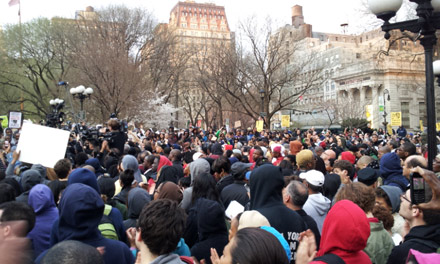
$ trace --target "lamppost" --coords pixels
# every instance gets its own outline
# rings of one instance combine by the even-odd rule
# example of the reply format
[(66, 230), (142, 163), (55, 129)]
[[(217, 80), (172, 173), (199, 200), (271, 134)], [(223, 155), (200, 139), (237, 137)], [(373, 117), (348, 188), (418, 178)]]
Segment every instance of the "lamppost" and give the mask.
[(380, 19), (385, 20), (381, 30), (385, 31), (385, 38), (389, 40), (390, 36), (389, 31), (396, 29), (403, 31), (408, 31), (419, 34), (415, 40), (420, 40), (420, 44), (423, 46), (425, 55), (426, 97), (426, 102), (428, 122), (427, 126), (428, 132), (428, 166), (431, 171), (433, 162), (437, 152), (435, 124), (435, 105), (434, 86), (433, 63), (433, 47), (436, 43), (437, 39), (435, 34), (436, 30), (440, 28), (440, 14), (436, 12), (440, 11), (440, 0), (408, 0), (417, 4), (416, 12), (419, 19), (410, 20), (401, 22), (391, 23), (389, 21), (396, 13), (400, 8), (403, 0), (369, 0), (369, 6), (371, 11)]
[(263, 119), (265, 115), (264, 110), (264, 101), (265, 93), (264, 89), (262, 89), (258, 92), (260, 93), (261, 102), (261, 106), (260, 110), (261, 108), (260, 115)]
[[(387, 133), (387, 128), (388, 122), (386, 120), (387, 113), (386, 110), (386, 101), (390, 101), (390, 95), (388, 89), (384, 89), (383, 94), (384, 106), (383, 104), (384, 110), (383, 114), (384, 122), (383, 121), (384, 129), (384, 133)], [(386, 98), (385, 95), (388, 95)]]
[(90, 88), (86, 88), (82, 85), (79, 86), (75, 88), (71, 88), (70, 90), (70, 94), (74, 97), (73, 98), (79, 99), (80, 103), (80, 113), (81, 117), (80, 117), (83, 121), (85, 118), (85, 113), (83, 109), (83, 103), (86, 98), (90, 98), (91, 94), (93, 94), (93, 89), (89, 87)]
[(51, 113), (47, 114), (46, 119), (46, 125), (50, 127), (59, 127), (64, 120), (64, 113), (59, 111), (64, 107), (64, 100), (57, 98), (55, 99), (51, 99), (49, 102), (50, 106), (51, 104), (52, 109)]

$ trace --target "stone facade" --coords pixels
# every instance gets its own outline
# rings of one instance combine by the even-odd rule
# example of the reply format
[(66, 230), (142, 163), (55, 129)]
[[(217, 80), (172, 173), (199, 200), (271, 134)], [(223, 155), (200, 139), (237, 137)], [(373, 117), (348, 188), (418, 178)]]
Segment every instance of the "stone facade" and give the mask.
[[(425, 86), (424, 60), (423, 47), (417, 42), (415, 43), (404, 36), (398, 31), (393, 31), (390, 41), (385, 40), (383, 32), (379, 29), (374, 30), (358, 35), (332, 34), (312, 31), (312, 26), (305, 24), (301, 8), (295, 5), (292, 9), (292, 25), (287, 25), (282, 28), (303, 36), (297, 44), (315, 53), (316, 60), (311, 68), (322, 70), (322, 87), (305, 93), (302, 99), (291, 107), (295, 112), (292, 117), (295, 124), (304, 127), (326, 127), (330, 125), (332, 118), (334, 126), (339, 119), (350, 117), (366, 118), (367, 111), (373, 128), (383, 127), (384, 118), (382, 106), (385, 102), (386, 121), (390, 123), (390, 112), (402, 112), (402, 125), (411, 130), (420, 129), (420, 119), (426, 127)], [(436, 117), (439, 121), (439, 112)], [(283, 114), (289, 114), (288, 110)]]

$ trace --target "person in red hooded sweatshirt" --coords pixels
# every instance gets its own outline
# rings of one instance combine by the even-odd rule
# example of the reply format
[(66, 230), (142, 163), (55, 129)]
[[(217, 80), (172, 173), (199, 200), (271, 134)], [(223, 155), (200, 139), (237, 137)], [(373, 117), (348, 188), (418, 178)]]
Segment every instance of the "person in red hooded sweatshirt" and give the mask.
[(348, 200), (341, 200), (335, 204), (329, 212), (324, 222), (321, 238), (319, 251), (316, 253), (316, 245), (312, 231), (302, 232), (300, 239), (300, 244), (298, 248), (297, 255), (296, 264), (310, 263), (317, 264), (328, 263), (337, 264), (341, 263), (352, 264), (368, 264), (372, 262), (363, 250), (366, 246), (370, 233), (370, 227), (365, 212), (358, 206), (354, 203)]

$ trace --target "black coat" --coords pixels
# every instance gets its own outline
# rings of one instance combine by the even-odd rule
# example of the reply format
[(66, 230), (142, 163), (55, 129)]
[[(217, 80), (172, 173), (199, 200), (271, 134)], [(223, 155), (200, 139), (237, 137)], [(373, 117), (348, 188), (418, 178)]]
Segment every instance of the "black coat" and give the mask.
[(418, 226), (411, 228), (410, 232), (405, 236), (404, 241), (401, 245), (394, 247), (388, 259), (387, 263), (405, 263), (410, 249), (414, 249), (420, 252), (425, 253), (435, 253), (440, 246), (440, 224), (430, 226), (426, 225), (422, 226)]
[(234, 183), (227, 186), (222, 190), (221, 195), (221, 199), (224, 206), (227, 209), (231, 201), (235, 200), (245, 207), (248, 202), (249, 202), (249, 197), (247, 193), (247, 191), (245, 187), (245, 183), (241, 181), (235, 181)]
[(284, 177), (283, 179), (281, 168), (270, 164), (265, 164), (253, 170), (250, 176), (250, 195), (251, 197), (250, 210), (256, 210), (266, 217), (272, 227), (282, 234), (289, 244), (292, 255), (291, 263), (295, 263), (296, 256), (295, 256), (299, 243), (299, 234), (306, 230), (306, 224), (299, 214), (285, 206), (282, 200), (282, 190), (284, 186)]

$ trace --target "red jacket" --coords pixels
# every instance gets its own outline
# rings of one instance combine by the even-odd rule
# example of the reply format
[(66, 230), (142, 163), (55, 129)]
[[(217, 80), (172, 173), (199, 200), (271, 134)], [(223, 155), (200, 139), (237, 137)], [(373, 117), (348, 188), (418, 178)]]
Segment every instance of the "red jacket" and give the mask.
[[(351, 201), (343, 200), (336, 203), (329, 212), (324, 222), (321, 236), (320, 249), (317, 254), (317, 257), (331, 253), (336, 255), (343, 259), (346, 264), (358, 264), (371, 263), (371, 260), (363, 250), (366, 246), (370, 233), (370, 226), (364, 211)], [(320, 261), (313, 261), (309, 263), (325, 263)]]

